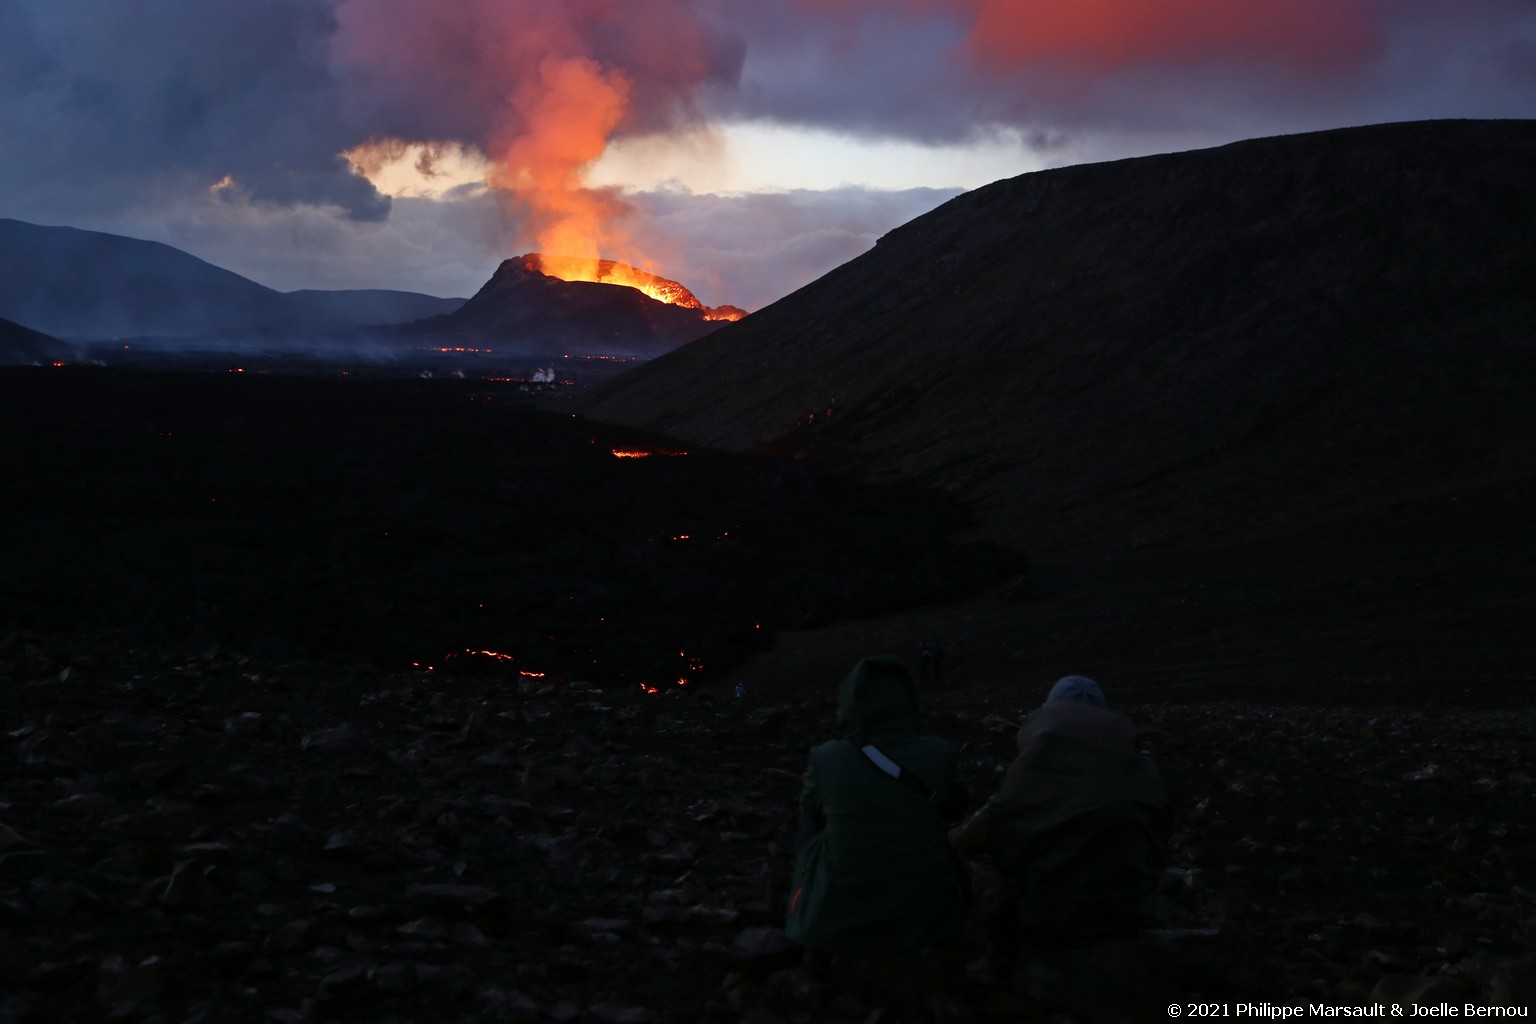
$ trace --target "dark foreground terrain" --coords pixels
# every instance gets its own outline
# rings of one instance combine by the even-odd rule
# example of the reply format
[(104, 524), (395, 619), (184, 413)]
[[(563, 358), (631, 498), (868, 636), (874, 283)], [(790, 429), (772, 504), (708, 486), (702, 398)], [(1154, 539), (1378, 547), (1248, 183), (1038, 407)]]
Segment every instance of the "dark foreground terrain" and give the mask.
[[(834, 686), (859, 655), (943, 641), (948, 680), (928, 694), (932, 729), (961, 743), (968, 783), (984, 799), (1011, 753), (1015, 723), (1061, 672), (1087, 671), (1146, 726), (1175, 796), (1177, 823), (1156, 921), (1173, 953), (1164, 981), (1183, 1000), (1350, 1004), (1411, 997), (1450, 1004), (1529, 1005), (1536, 950), (1536, 722), (1530, 710), (1529, 547), (1497, 494), (1480, 517), (1476, 488), (1409, 503), (1367, 536), (1327, 521), (1267, 545), (1155, 547), (1026, 561), (994, 545), (950, 543), (966, 516), (923, 491), (857, 486), (791, 461), (680, 451), (678, 441), (533, 412), (519, 394), (472, 381), (177, 374), (67, 368), (4, 371), (0, 704), (0, 1021), (531, 1021), (866, 1020), (869, 999), (810, 985), (776, 935), (790, 869), (794, 801), (807, 747), (830, 735)], [(1046, 1020), (1047, 1008), (1016, 992), (971, 985), (965, 1011), (981, 1022)], [(1144, 1020), (1169, 1019), (1150, 995)], [(977, 865), (982, 903), (993, 882)]]
[(949, 543), (943, 537), (966, 523), (954, 502), (907, 487), (867, 487), (784, 460), (693, 451), (658, 436), (536, 410), (519, 385), (492, 380), (262, 375), (255, 372), (187, 373), (46, 367), (0, 370), (4, 478), (16, 484), (0, 511), (0, 544), (9, 570), (0, 598), (0, 623), (51, 631), (117, 630), (147, 642), (227, 643), (256, 655), (458, 668), (467, 660), (491, 661), (517, 675), (668, 687), (706, 680), (771, 644), (776, 631), (959, 597), (1022, 572), (1026, 562), (989, 542)]
[[(262, 662), (225, 649), (153, 653), (12, 634), (0, 648), (7, 740), (0, 789), (0, 1019), (11, 1021), (533, 1021), (864, 1020), (867, 1001), (808, 985), (788, 964), (778, 926), (791, 864), (792, 813), (807, 744), (829, 734), (831, 702), (788, 704), (705, 691), (601, 690), (490, 678)], [(1359, 1005), (1416, 991), (1433, 1002), (1529, 1005), (1535, 938), (1536, 723), (1529, 714), (1155, 702), (1125, 709), (1166, 732), (1157, 753), (1175, 794), (1178, 819), (1157, 924), (1175, 931), (1174, 999)], [(964, 743), (967, 781), (984, 796), (1009, 755), (1019, 703), (963, 692), (932, 694), (931, 728)], [(972, 986), (964, 1002), (978, 1021), (1041, 1021), (1043, 1008), (1017, 993)], [(985, 901), (993, 882), (979, 866), (978, 893)], [(1143, 1020), (1167, 1019), (1150, 998)]]

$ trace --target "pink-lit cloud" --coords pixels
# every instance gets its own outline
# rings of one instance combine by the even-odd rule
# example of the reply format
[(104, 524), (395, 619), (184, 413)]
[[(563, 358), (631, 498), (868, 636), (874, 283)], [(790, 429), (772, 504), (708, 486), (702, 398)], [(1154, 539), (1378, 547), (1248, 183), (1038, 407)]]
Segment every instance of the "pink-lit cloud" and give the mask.
[(692, 95), (703, 83), (734, 83), (743, 59), (743, 43), (703, 21), (694, 5), (678, 0), (653, 0), (645, 4), (611, 0), (465, 0), (447, 6), (433, 0), (347, 0), (337, 7), (337, 31), (331, 45), (332, 67), (347, 86), (353, 118), (389, 138), (420, 142), (449, 140), (474, 142), (490, 160), (488, 183), (508, 199), (525, 235), (542, 251), (582, 257), (633, 257), (627, 232), (632, 208), (613, 192), (586, 188), (583, 174), (616, 137), (628, 133), (658, 131), (698, 122)]
[(1383, 43), (1382, 0), (1075, 0), (1068, 4), (1036, 0), (796, 0), (807, 9), (836, 18), (919, 17), (937, 13), (950, 15), (964, 32), (963, 54), (989, 70), (1006, 72), (1037, 63), (1101, 70), (1168, 63), (1186, 65), (1209, 61), (1258, 60), (1310, 70), (1350, 65), (1371, 57)]

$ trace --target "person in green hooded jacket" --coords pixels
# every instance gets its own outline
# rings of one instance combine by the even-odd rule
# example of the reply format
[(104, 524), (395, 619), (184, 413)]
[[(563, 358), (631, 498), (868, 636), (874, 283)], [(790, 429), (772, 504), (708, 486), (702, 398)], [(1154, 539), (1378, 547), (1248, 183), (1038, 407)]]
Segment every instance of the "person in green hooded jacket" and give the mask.
[(837, 724), (841, 737), (812, 749), (800, 801), (801, 827), (786, 926), (789, 938), (817, 954), (916, 952), (926, 947), (943, 947), (958, 942), (967, 907), (968, 873), (947, 842), (947, 829), (965, 811), (966, 795), (958, 774), (957, 747), (945, 739), (919, 734), (920, 706), (916, 683), (898, 658), (883, 656), (862, 659), (840, 685)]
[(1154, 763), (1138, 749), (1136, 725), (1110, 709), (1098, 683), (1083, 676), (1068, 676), (1055, 683), (1045, 703), (1025, 719), (1018, 733), (1018, 756), (1007, 770), (998, 793), (950, 837), (961, 854), (990, 854), (1003, 882), (999, 905), (987, 922), (992, 945), (991, 971), (1010, 970), (1022, 947), (1058, 949), (1134, 933), (1142, 921), (1142, 907), (1162, 879), (1169, 800)]

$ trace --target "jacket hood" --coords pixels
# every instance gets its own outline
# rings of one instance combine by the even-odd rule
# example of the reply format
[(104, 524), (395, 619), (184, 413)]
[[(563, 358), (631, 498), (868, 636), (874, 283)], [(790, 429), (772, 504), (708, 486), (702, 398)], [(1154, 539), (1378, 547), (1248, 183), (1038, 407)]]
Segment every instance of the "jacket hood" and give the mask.
[(1059, 679), (1050, 690), (1045, 703), (1072, 701), (1082, 702), (1098, 708), (1107, 708), (1108, 704), (1100, 686), (1095, 680), (1080, 675), (1071, 675)]
[(1022, 723), (1017, 738), (1019, 752), (1025, 753), (1048, 736), (1066, 737), (1108, 747), (1135, 752), (1136, 727), (1132, 721), (1119, 713), (1081, 701), (1068, 700), (1048, 703), (1029, 715)]
[(917, 732), (921, 711), (917, 686), (908, 669), (894, 656), (884, 655), (861, 659), (840, 686), (837, 725), (843, 736), (861, 733), (871, 737), (912, 735)]

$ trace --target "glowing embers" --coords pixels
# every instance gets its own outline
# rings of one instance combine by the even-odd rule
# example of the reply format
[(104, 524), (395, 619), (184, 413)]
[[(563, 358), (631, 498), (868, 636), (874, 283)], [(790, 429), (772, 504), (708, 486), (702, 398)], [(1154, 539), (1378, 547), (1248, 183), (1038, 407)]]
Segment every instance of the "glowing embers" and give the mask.
[(491, 658), (496, 660), (509, 662), (515, 660), (512, 655), (489, 650), (480, 650), (466, 649), (464, 653), (476, 654)]
[[(680, 650), (677, 657), (685, 664), (687, 674), (679, 674), (674, 681), (677, 687), (687, 687), (691, 680), (691, 674), (701, 673), (704, 668), (703, 660)], [(658, 695), (661, 691), (661, 686), (646, 683), (640, 683), (642, 691), (648, 695)]]
[(688, 451), (661, 449), (648, 450), (644, 449), (616, 449), (610, 449), (612, 455), (617, 458), (628, 459), (646, 458), (655, 455), (672, 457), (688, 455)]
[[(454, 652), (445, 656), (444, 661), (448, 661), (467, 655), (487, 658), (497, 662), (510, 663), (516, 660), (514, 656), (506, 653), (485, 649), (473, 649), (467, 648), (462, 652)], [(516, 669), (516, 674), (521, 677), (531, 679), (544, 679), (548, 677), (547, 672), (521, 669)], [(433, 666), (426, 666), (427, 671), (433, 670)], [(413, 663), (419, 667), (419, 663)]]
[[(666, 668), (653, 669), (646, 680), (635, 683), (632, 675), (621, 670), (611, 675), (610, 682), (621, 686), (638, 685), (643, 695), (652, 696), (690, 686), (704, 671), (704, 659), (680, 649), (677, 653), (678, 665), (669, 672)], [(466, 648), (462, 651), (448, 654), (442, 660), (445, 666), (459, 659), (486, 659), (513, 672), (522, 679), (535, 683), (552, 684), (558, 686), (566, 684), (573, 690), (585, 690), (593, 688), (590, 682), (571, 682), (572, 677), (565, 674), (515, 668), (516, 656), (495, 650)], [(436, 671), (436, 665), (413, 663), (414, 667), (426, 672)], [(669, 681), (657, 681), (655, 676), (671, 674)]]

